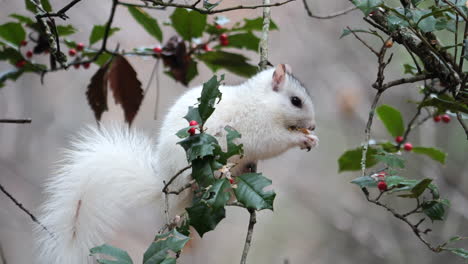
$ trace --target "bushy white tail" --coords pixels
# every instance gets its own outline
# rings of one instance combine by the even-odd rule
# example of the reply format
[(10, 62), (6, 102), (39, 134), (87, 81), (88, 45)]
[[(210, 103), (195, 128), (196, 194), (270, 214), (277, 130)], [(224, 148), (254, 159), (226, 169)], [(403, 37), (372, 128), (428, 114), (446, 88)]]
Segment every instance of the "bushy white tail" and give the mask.
[(106, 128), (89, 128), (82, 132), (65, 154), (65, 158), (46, 186), (47, 201), (45, 203), (39, 219), (53, 235), (46, 232), (39, 227), (36, 231), (38, 238), (40, 255), (39, 259), (48, 264), (80, 264), (93, 262), (89, 255), (89, 249), (104, 243), (123, 217), (126, 209), (156, 200), (161, 195), (162, 181), (158, 181), (153, 168), (154, 143), (145, 136), (122, 126), (113, 126)]

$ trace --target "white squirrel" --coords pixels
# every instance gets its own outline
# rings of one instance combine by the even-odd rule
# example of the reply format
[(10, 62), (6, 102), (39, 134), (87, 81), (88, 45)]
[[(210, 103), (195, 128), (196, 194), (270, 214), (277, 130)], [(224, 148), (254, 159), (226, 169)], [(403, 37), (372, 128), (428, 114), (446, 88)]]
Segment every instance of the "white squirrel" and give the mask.
[[(188, 107), (196, 104), (201, 92), (202, 87), (196, 87), (189, 90), (176, 101), (167, 114), (162, 124), (156, 146), (153, 140), (135, 131), (122, 126), (90, 128), (81, 133), (66, 153), (59, 168), (47, 183), (46, 188), (47, 198), (39, 219), (51, 233), (46, 232), (39, 227), (36, 231), (40, 254), (38, 258), (48, 264), (75, 264), (92, 263), (93, 259), (89, 255), (89, 249), (109, 241), (128, 210), (143, 205), (152, 203), (162, 210), (165, 206), (162, 190), (168, 180), (188, 164), (183, 148), (175, 143), (181, 140), (175, 135), (178, 130), (188, 126), (183, 116), (187, 115)], [(318, 139), (314, 134), (302, 132), (315, 129), (314, 107), (311, 98), (304, 86), (292, 75), (289, 65), (281, 64), (274, 68), (264, 70), (240, 85), (236, 86), (219, 86), (222, 96), (214, 112), (205, 125), (206, 132), (217, 137), (221, 145), (225, 148), (225, 126), (231, 126), (243, 135), (239, 140), (243, 145), (244, 155), (241, 160), (237, 155), (228, 161), (238, 164), (231, 171), (234, 176), (246, 171), (246, 167), (259, 161), (276, 156), (293, 147), (310, 150), (318, 144)], [(174, 217), (191, 204), (191, 191), (185, 191), (179, 195), (171, 195), (169, 216)], [(190, 181), (190, 170), (186, 170), (170, 187), (176, 189)]]

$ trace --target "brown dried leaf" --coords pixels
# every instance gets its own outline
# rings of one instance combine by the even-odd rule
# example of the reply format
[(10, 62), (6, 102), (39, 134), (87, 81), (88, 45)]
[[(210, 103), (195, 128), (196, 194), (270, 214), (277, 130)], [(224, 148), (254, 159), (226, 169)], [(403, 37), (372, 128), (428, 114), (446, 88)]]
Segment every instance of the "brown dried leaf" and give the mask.
[(110, 85), (116, 104), (120, 104), (124, 111), (126, 121), (130, 126), (139, 109), (143, 99), (144, 93), (143, 89), (141, 87), (141, 82), (137, 78), (137, 74), (129, 62), (122, 56), (116, 56), (113, 60), (107, 75), (109, 79)]
[(170, 71), (175, 79), (180, 82), (187, 86), (190, 80), (189, 71), (189, 67), (191, 62), (191, 58), (189, 54), (187, 54), (187, 49), (185, 43), (181, 38), (177, 36), (172, 36), (163, 48), (163, 52), (162, 56), (165, 66), (170, 68)]
[(96, 120), (100, 120), (103, 113), (108, 110), (107, 99), (107, 82), (108, 80), (107, 71), (109, 67), (109, 62), (100, 68), (93, 76), (89, 85), (86, 93), (89, 104), (94, 113)]

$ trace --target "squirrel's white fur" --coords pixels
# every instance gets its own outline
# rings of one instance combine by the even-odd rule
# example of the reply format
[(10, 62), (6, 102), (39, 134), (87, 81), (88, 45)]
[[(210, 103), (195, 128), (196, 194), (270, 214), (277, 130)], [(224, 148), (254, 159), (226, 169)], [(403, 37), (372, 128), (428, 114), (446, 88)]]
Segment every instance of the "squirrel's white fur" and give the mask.
[[(163, 122), (157, 144), (147, 137), (123, 126), (115, 126), (85, 129), (73, 142), (59, 168), (46, 185), (47, 198), (39, 219), (54, 236), (38, 227), (36, 231), (40, 254), (39, 259), (49, 264), (75, 264), (92, 263), (92, 259), (89, 255), (89, 249), (109, 241), (115, 229), (128, 209), (142, 205), (152, 203), (161, 208), (165, 208), (162, 196), (163, 181), (167, 181), (180, 170), (188, 165), (183, 148), (176, 144), (180, 140), (175, 134), (178, 130), (187, 126), (187, 121), (182, 118), (188, 112), (188, 107), (196, 104), (201, 92), (202, 87), (197, 87), (185, 92), (170, 109)], [(238, 163), (232, 175), (239, 175), (248, 164), (275, 156), (293, 147), (310, 148), (317, 144), (318, 138), (313, 135), (306, 135), (297, 131), (290, 131), (290, 127), (314, 129), (315, 125), (313, 105), (310, 97), (303, 86), (290, 73), (290, 68), (286, 65), (278, 65), (277, 69), (269, 69), (261, 72), (239, 86), (221, 86), (222, 100), (216, 106), (216, 110), (205, 125), (207, 132), (217, 137), (221, 145), (225, 145), (225, 126), (231, 126), (242, 134), (240, 141), (244, 146), (244, 158), (234, 157), (229, 161)], [(186, 191), (177, 196), (171, 195), (169, 216), (180, 214), (191, 201), (190, 191)], [(189, 182), (190, 171), (189, 169), (170, 186), (175, 189)], [(290, 101), (295, 95), (303, 102), (301, 107), (294, 106)]]

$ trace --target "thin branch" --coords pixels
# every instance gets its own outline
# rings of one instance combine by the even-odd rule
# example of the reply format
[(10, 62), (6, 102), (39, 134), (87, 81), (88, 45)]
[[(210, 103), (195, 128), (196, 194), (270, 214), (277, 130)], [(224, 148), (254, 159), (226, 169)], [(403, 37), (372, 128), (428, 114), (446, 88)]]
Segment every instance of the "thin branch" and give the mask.
[(350, 7), (346, 9), (328, 14), (326, 15), (316, 15), (312, 13), (308, 5), (307, 0), (303, 0), (304, 7), (308, 15), (309, 16), (316, 19), (329, 19), (334, 18), (339, 16), (344, 15), (348, 13), (357, 9), (357, 7), (353, 6)]
[[(225, 12), (242, 9), (255, 9), (267, 7), (274, 7), (281, 6), (288, 3), (295, 1), (296, 0), (287, 0), (283, 2), (280, 2), (272, 4), (253, 5), (249, 6), (240, 5), (226, 8), (222, 9), (212, 9), (210, 10), (196, 7), (191, 4), (181, 4), (169, 2), (165, 2), (158, 0), (146, 1), (154, 4), (154, 5), (166, 7), (173, 7), (184, 8), (196, 11), (202, 14), (213, 14)], [(123, 2), (118, 3), (125, 6), (131, 6), (152, 9), (160, 9), (160, 8), (143, 5), (129, 3)]]
[(79, 2), (82, 0), (74, 0), (68, 4), (64, 7), (55, 13), (47, 13), (39, 15), (40, 18), (49, 17), (59, 17), (64, 20), (69, 18), (66, 14), (67, 11)]
[(240, 264), (245, 264), (250, 247), (252, 239), (253, 232), (254, 226), (256, 223), (256, 213), (254, 209), (248, 209), (248, 210), (250, 214), (248, 229), (244, 246), (241, 259)]
[(162, 191), (164, 191), (162, 192), (167, 194), (168, 192), (168, 186), (178, 177), (184, 172), (192, 167), (193, 166), (189, 165), (185, 167), (178, 172), (166, 183), (165, 184), (162, 190)]
[(377, 56), (379, 56), (379, 52), (378, 52), (362, 39), (349, 27), (346, 28), (357, 38), (355, 39), (357, 39), (373, 53)]
[(187, 189), (190, 189), (195, 182), (195, 180), (192, 180), (190, 181), (183, 186), (178, 189), (174, 191), (169, 191), (168, 189), (167, 194), (172, 194), (179, 195), (179, 194)]
[(385, 90), (378, 90), (373, 100), (373, 102), (370, 110), (368, 119), (367, 124), (365, 130), (365, 140), (362, 152), (361, 166), (362, 176), (366, 175), (365, 174), (366, 166), (366, 157), (369, 145), (370, 136), (373, 119), (375, 112), (375, 110), (381, 95), (384, 91)]
[(461, 113), (458, 112), (456, 115), (457, 115), (457, 118), (460, 124), (463, 128), (467, 137), (468, 140), (468, 128), (466, 124), (464, 123)]
[(434, 77), (434, 75), (430, 74), (424, 74), (420, 75), (417, 75), (413, 77), (403, 78), (388, 82), (389, 83), (382, 84), (381, 88), (384, 89), (386, 89), (395, 86), (408, 83), (412, 83), (424, 80), (430, 79)]
[[(268, 41), (270, 24), (271, 16), (270, 9), (269, 7), (265, 7), (263, 10), (263, 22), (262, 33), (259, 48), (260, 56), (260, 60), (259, 64), (260, 70), (265, 70), (268, 66)], [(264, 0), (263, 2), (265, 6), (268, 6), (270, 2), (270, 0)]]
[(29, 119), (0, 119), (0, 123), (15, 123), (19, 124), (30, 123), (32, 122), (32, 119), (28, 118)]
[(15, 198), (14, 198), (12, 194), (10, 194), (0, 183), (0, 189), (14, 204), (29, 216), (32, 220), (34, 222), (40, 226), (41, 226), (43, 230), (44, 230), (52, 237), (54, 237), (53, 233), (50, 232), (38, 219)]
[[(422, 107), (423, 109), (423, 105), (422, 103), (418, 105), (417, 110), (415, 114), (408, 124), (406, 128), (405, 132), (403, 136), (403, 140), (399, 143), (398, 142), (397, 148), (399, 149), (404, 142), (406, 142), (408, 136), (412, 129), (416, 127), (413, 125), (421, 113)], [(429, 97), (429, 93), (426, 93), (422, 101), (423, 102)]]

